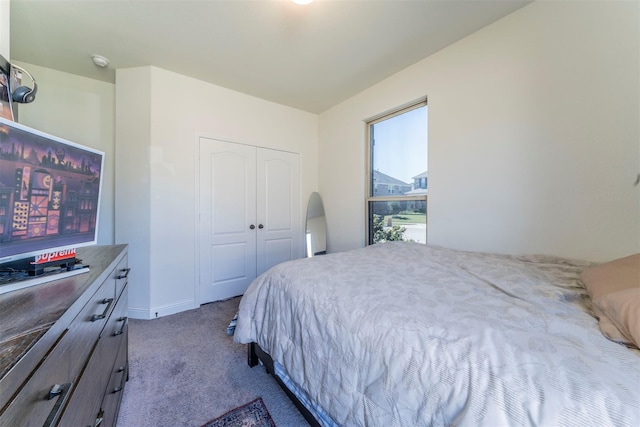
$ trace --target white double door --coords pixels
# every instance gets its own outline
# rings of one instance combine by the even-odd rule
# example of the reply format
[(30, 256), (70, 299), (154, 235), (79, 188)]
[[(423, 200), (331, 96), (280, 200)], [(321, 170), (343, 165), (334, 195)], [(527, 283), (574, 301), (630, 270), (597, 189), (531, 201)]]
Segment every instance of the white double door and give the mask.
[(300, 222), (300, 202), (299, 159), (297, 154), (200, 137), (199, 148), (199, 199), (200, 219), (199, 242), (199, 304), (241, 295), (256, 277), (278, 263), (301, 257), (302, 241)]

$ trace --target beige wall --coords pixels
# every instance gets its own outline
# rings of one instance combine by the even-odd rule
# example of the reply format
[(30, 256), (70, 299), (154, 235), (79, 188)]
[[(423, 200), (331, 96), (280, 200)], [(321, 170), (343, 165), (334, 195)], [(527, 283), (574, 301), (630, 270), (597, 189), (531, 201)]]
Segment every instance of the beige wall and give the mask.
[[(27, 104), (18, 104), (17, 121), (25, 125), (73, 142), (100, 150), (105, 152), (105, 169), (103, 177), (98, 229), (98, 244), (114, 244), (114, 164), (114, 121), (115, 87), (111, 84), (25, 63), (15, 62), (31, 73), (39, 84), (35, 102)], [(32, 82), (26, 77), (22, 83), (32, 88)]]
[(429, 188), (428, 227), (429, 243), (461, 249), (510, 253), (542, 253), (594, 260), (605, 260), (640, 251), (640, 188), (632, 186), (640, 167), (639, 2), (535, 2), (404, 70), (320, 115), (319, 136), (320, 158), (319, 181), (327, 212), (330, 251), (340, 251), (364, 245), (364, 189), (365, 119), (426, 95), (429, 99)]
[(132, 272), (132, 279), (139, 287), (130, 289), (130, 313), (136, 317), (146, 318), (165, 315), (197, 306), (197, 270), (196, 161), (199, 136), (300, 153), (301, 191), (300, 217), (304, 218), (308, 197), (317, 187), (317, 115), (266, 101), (154, 67), (139, 68), (118, 70), (116, 77), (116, 133), (117, 178), (116, 183), (116, 241), (130, 243), (130, 265), (149, 266), (147, 271)]

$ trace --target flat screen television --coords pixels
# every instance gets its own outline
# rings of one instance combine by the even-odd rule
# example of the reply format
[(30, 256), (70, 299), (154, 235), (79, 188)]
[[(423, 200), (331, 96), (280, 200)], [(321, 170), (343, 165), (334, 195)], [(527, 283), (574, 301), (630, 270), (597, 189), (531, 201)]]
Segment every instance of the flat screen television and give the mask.
[[(78, 247), (97, 244), (97, 236), (102, 178), (104, 163), (104, 152), (53, 136), (0, 117), (0, 269), (18, 269), (34, 264), (34, 259), (44, 253), (66, 254)], [(34, 268), (29, 275), (39, 274), (38, 270)]]

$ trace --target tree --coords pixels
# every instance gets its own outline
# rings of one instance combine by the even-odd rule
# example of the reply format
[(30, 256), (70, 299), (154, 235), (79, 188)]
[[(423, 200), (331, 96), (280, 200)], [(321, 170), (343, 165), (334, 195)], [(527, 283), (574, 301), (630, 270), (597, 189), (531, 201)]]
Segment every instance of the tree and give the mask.
[(396, 225), (391, 227), (386, 230), (384, 228), (384, 216), (373, 214), (373, 242), (376, 243), (390, 241), (405, 241), (404, 234), (406, 227), (401, 227)]

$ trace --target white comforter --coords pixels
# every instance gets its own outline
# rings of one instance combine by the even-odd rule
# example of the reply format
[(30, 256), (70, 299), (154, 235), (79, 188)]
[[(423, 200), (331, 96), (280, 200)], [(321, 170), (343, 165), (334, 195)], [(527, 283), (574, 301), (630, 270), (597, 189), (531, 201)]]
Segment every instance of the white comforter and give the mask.
[(599, 332), (596, 319), (588, 313), (588, 298), (577, 276), (587, 264), (550, 257), (516, 257), (462, 252), (410, 243), (385, 243), (347, 252), (288, 262), (275, 267), (254, 281), (241, 300), (235, 340), (242, 343), (257, 342), (340, 425), (398, 427), (435, 425), (500, 426), (538, 425), (543, 426), (640, 426), (640, 354), (608, 340)]

